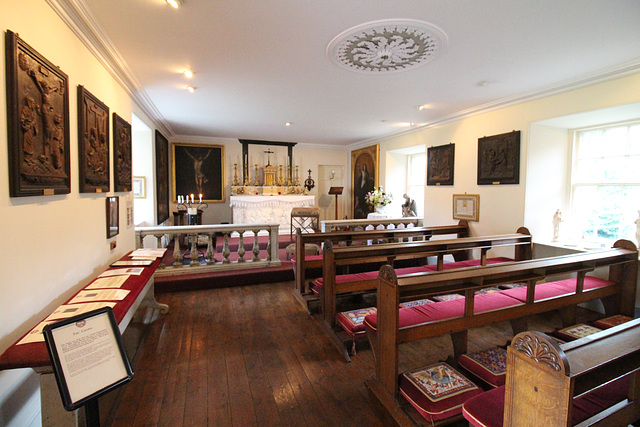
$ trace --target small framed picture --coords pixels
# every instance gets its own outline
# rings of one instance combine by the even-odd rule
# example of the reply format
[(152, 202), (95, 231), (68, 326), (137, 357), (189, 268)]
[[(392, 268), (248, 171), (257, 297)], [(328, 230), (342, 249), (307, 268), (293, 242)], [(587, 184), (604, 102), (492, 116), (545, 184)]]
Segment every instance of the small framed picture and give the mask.
[(134, 176), (133, 179), (133, 194), (134, 198), (146, 198), (146, 181), (145, 177), (141, 176)]
[(119, 232), (119, 197), (115, 196), (111, 196), (106, 198), (106, 230), (107, 238), (115, 237)]
[(472, 221), (479, 221), (479, 195), (475, 194), (453, 194), (453, 219)]

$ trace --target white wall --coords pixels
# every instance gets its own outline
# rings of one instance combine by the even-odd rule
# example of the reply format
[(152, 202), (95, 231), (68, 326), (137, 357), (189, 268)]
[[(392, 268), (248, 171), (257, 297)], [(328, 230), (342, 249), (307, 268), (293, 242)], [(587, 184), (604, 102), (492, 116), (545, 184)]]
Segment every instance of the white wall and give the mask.
[(145, 198), (134, 198), (134, 221), (136, 226), (152, 226), (156, 225), (156, 213), (154, 177), (155, 153), (154, 149), (153, 134), (150, 128), (136, 116), (132, 116), (132, 176), (145, 177)]
[[(0, 247), (0, 296), (0, 353), (4, 350), (115, 260), (134, 248), (134, 229), (126, 226), (126, 193), (115, 193), (120, 198), (120, 235), (106, 240), (105, 196), (115, 194), (78, 194), (77, 85), (82, 85), (122, 117), (131, 117), (133, 112), (147, 120), (137, 109), (125, 92), (43, 0), (22, 0), (18, 2), (0, 1), (0, 29), (13, 31), (47, 59), (61, 68), (69, 76), (71, 193), (64, 195), (9, 198), (6, 95), (5, 66), (0, 67), (0, 192), (0, 220), (3, 243)], [(25, 388), (30, 389), (32, 382), (30, 371), (0, 372), (0, 425), (25, 425), (25, 419), (32, 419), (34, 414), (24, 415), (24, 408), (29, 412), (40, 408), (27, 408), (32, 398), (23, 396)], [(0, 57), (5, 58), (5, 42), (0, 43)], [(117, 243), (115, 250), (110, 250), (111, 240)]]

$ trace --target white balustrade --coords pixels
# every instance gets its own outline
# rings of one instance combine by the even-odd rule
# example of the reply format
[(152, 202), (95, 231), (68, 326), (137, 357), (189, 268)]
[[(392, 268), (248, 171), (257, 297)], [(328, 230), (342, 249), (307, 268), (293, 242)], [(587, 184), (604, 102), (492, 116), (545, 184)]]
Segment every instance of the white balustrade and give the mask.
[[(279, 224), (271, 223), (262, 224), (233, 224), (178, 226), (136, 227), (136, 248), (143, 248), (145, 236), (153, 236), (156, 240), (157, 247), (162, 247), (163, 237), (168, 236), (166, 241), (173, 242), (173, 262), (170, 266), (162, 263), (155, 274), (161, 276), (180, 274), (188, 274), (251, 268), (275, 267), (280, 265), (278, 236)], [(269, 234), (265, 258), (260, 258), (259, 242), (257, 236), (265, 233)], [(232, 251), (228, 241), (232, 233), (238, 237), (237, 259), (231, 260)], [(253, 241), (250, 251), (253, 255), (251, 260), (246, 260), (245, 238), (253, 236)], [(220, 255), (216, 260), (216, 236), (222, 236), (223, 243)], [(181, 245), (186, 237), (187, 243), (183, 249)], [(206, 251), (197, 248), (206, 245)]]
[(388, 229), (397, 229), (422, 226), (423, 221), (423, 217), (403, 217), (399, 218), (383, 218), (361, 219), (327, 220), (321, 221), (321, 231), (324, 232), (334, 231), (357, 230)]

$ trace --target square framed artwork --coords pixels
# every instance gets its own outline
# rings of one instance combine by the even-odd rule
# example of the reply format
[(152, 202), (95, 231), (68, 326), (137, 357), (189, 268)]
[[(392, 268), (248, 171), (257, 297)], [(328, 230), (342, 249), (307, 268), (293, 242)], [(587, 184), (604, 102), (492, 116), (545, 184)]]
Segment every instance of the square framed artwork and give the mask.
[(173, 163), (173, 195), (194, 195), (194, 200), (200, 200), (199, 195), (202, 195), (202, 202), (221, 202), (225, 201), (224, 188), (224, 146), (218, 145), (203, 145), (174, 143), (172, 147)]
[(156, 163), (155, 167), (156, 177), (156, 195), (157, 199), (156, 208), (156, 218), (157, 224), (161, 224), (169, 218), (169, 182), (168, 159), (168, 139), (157, 130), (155, 132), (155, 151)]
[(109, 108), (80, 84), (77, 91), (78, 105), (78, 145), (79, 167), (79, 187), (81, 193), (101, 193), (110, 191), (110, 159), (109, 136)]
[(112, 117), (113, 121), (113, 144), (114, 186), (116, 192), (127, 192), (132, 190), (132, 141), (131, 124), (130, 124), (114, 112)]
[(69, 99), (68, 76), (11, 31), (5, 33), (7, 125), (8, 130), (9, 172), (10, 196), (16, 197), (66, 194), (70, 193), (70, 158)]
[(453, 219), (472, 221), (479, 221), (479, 195), (475, 194), (453, 194)]
[(107, 239), (113, 237), (119, 233), (119, 197), (115, 196), (111, 196), (106, 198), (106, 231)]
[(133, 186), (132, 185), (133, 194), (134, 198), (139, 198), (141, 199), (146, 198), (146, 178), (142, 176), (134, 176), (132, 180)]
[(352, 214), (354, 219), (358, 219), (367, 218), (368, 214), (374, 212), (374, 207), (366, 202), (366, 194), (378, 187), (379, 148), (379, 144), (359, 149), (351, 152), (352, 205)]
[(427, 153), (427, 185), (454, 185), (454, 171), (455, 149), (455, 144), (451, 143), (450, 144), (428, 148)]
[(477, 185), (519, 184), (520, 164), (520, 131), (512, 131), (512, 132), (481, 138), (478, 139), (478, 155), (477, 178)]

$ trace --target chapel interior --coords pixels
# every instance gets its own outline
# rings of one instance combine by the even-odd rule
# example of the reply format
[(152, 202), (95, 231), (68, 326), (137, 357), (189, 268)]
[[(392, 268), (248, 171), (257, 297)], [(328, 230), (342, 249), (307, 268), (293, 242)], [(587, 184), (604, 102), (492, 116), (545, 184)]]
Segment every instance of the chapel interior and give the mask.
[[(36, 426), (469, 425), (638, 425), (640, 414), (640, 275), (640, 3), (634, 0), (580, 1), (435, 0), (323, 2), (277, 0), (273, 2), (178, 0), (23, 0), (0, 2), (3, 62), (0, 85), (0, 214), (2, 230), (0, 297), (0, 427)], [(63, 331), (95, 324), (114, 340), (94, 342)]]

